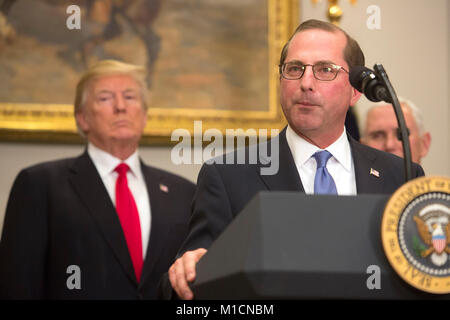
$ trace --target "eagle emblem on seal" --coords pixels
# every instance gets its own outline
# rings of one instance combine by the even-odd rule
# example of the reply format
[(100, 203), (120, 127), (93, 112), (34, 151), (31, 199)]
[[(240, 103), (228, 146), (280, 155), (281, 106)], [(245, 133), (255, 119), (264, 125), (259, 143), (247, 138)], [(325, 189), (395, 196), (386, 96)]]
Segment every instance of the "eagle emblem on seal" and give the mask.
[(437, 266), (442, 266), (447, 262), (450, 252), (450, 208), (441, 204), (433, 204), (425, 207), (416, 215), (413, 218), (416, 224), (420, 237), (427, 247), (423, 247), (419, 254), (424, 258), (430, 257), (432, 263)]

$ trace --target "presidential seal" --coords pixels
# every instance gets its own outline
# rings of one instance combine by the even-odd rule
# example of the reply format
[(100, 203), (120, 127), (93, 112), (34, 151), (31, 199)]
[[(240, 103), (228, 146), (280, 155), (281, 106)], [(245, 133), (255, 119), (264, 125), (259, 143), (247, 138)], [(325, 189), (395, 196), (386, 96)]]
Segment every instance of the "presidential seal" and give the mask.
[(393, 194), (387, 203), (382, 218), (381, 233), (383, 247), (389, 262), (398, 275), (408, 283), (420, 290), (431, 293), (440, 294), (450, 294), (450, 178), (442, 177), (422, 177), (410, 181), (402, 186)]

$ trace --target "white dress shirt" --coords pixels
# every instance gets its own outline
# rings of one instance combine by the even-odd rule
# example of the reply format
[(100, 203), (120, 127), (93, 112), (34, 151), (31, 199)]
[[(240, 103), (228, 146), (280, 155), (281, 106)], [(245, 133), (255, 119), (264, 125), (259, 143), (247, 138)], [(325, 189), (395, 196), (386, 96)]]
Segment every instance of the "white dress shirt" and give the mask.
[(139, 215), (141, 232), (143, 255), (143, 259), (145, 259), (150, 233), (151, 216), (150, 207), (150, 202), (144, 177), (142, 172), (137, 149), (129, 158), (123, 161), (100, 149), (91, 143), (88, 143), (87, 151), (95, 166), (101, 178), (112, 201), (115, 207), (116, 198), (115, 195), (115, 187), (118, 174), (114, 169), (122, 162), (126, 163), (130, 169), (127, 173), (128, 186), (135, 200)]
[[(335, 182), (338, 195), (356, 195), (356, 183), (353, 159), (349, 142), (344, 128), (343, 132), (337, 140), (325, 149), (333, 155), (328, 161), (326, 167)], [(311, 156), (316, 152), (322, 150), (299, 136), (288, 126), (286, 132), (286, 139), (292, 154), (303, 186), (306, 194), (314, 194), (314, 182), (317, 165), (315, 158)]]

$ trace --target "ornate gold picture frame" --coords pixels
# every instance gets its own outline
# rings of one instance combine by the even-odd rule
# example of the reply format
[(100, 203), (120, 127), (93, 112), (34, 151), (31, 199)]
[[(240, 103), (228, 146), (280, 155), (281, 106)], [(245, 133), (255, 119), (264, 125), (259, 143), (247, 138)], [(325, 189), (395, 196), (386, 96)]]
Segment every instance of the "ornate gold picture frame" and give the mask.
[[(203, 131), (213, 127), (225, 133), (225, 129), (280, 129), (286, 124), (278, 100), (278, 60), (282, 47), (298, 24), (299, 0), (256, 0), (196, 1), (204, 6), (192, 7), (192, 1), (185, 1), (197, 15), (201, 9), (202, 24), (197, 22), (196, 34), (190, 35), (186, 27), (176, 30), (174, 20), (179, 15), (169, 15), (167, 2), (178, 5), (184, 1), (166, 0), (150, 30), (148, 25), (139, 25), (139, 16), (133, 15), (144, 9), (130, 7), (118, 9), (128, 10), (125, 15), (110, 10), (113, 21), (109, 20), (103, 25), (110, 27), (114, 21), (122, 30), (109, 30), (116, 38), (111, 36), (102, 42), (102, 50), (127, 62), (145, 64), (153, 70), (150, 92), (148, 120), (143, 139), (144, 144), (170, 144), (171, 133), (178, 128), (185, 128), (193, 135), (194, 121), (201, 120)], [(4, 91), (0, 90), (0, 141), (81, 142), (76, 129), (73, 113), (72, 97), (60, 93), (59, 84), (67, 82), (66, 87), (74, 92), (77, 78), (80, 73), (80, 53), (73, 53), (72, 70), (64, 50), (72, 47), (75, 40), (70, 44), (56, 42), (44, 52), (55, 53), (57, 63), (45, 64), (45, 54), (22, 63), (12, 49), (14, 45), (39, 45), (39, 41), (15, 20), (23, 10), (16, 9), (12, 6), (10, 15), (4, 14), (17, 37), (24, 31), (24, 37), (10, 43), (0, 35), (0, 69), (10, 70), (9, 78), (0, 76), (0, 82), (6, 81)], [(150, 64), (138, 48), (152, 50), (144, 46), (149, 30), (159, 36), (158, 59)], [(40, 19), (46, 19), (45, 14), (61, 15), (58, 21), (64, 25), (68, 15), (62, 7), (53, 9), (51, 0), (46, 6), (43, 0)], [(61, 73), (65, 78), (50, 78), (49, 71), (54, 66), (53, 76), (58, 74), (61, 65), (67, 68), (67, 72)], [(74, 32), (83, 40), (83, 19), (79, 31), (70, 31), (70, 39), (75, 39)], [(148, 0), (124, 1), (123, 3), (147, 6)], [(25, 60), (41, 49), (20, 52)], [(19, 6), (38, 2), (26, 0), (17, 0)], [(90, 11), (82, 11), (82, 16), (97, 18)], [(192, 62), (196, 69), (187, 70), (193, 57), (198, 60)], [(183, 46), (180, 57), (171, 56), (182, 49), (176, 45)], [(38, 93), (20, 96), (21, 92), (29, 93), (35, 89)], [(262, 14), (249, 17), (248, 13), (254, 11)], [(85, 28), (92, 32), (95, 22)], [(97, 52), (91, 51), (92, 56), (103, 57)], [(12, 90), (26, 82), (25, 88)], [(207, 33), (210, 28), (217, 31), (212, 35)], [(45, 39), (44, 44), (48, 46), (52, 39)], [(136, 26), (129, 17), (136, 17)], [(135, 32), (130, 36), (125, 36), (125, 32)], [(195, 18), (185, 24), (191, 26)], [(178, 12), (189, 12), (185, 7)], [(239, 98), (233, 99), (223, 99), (228, 96)], [(197, 39), (210, 39), (203, 43)], [(211, 27), (212, 22), (217, 23), (217, 27)], [(34, 61), (43, 61), (39, 64), (33, 65)], [(167, 83), (157, 82), (164, 78)], [(51, 100), (53, 94), (59, 99)], [(213, 2), (216, 7), (208, 8)], [(181, 76), (176, 72), (185, 72)], [(60, 103), (65, 98), (68, 102)], [(223, 57), (228, 57), (224, 63)], [(30, 67), (35, 69), (32, 73)]]

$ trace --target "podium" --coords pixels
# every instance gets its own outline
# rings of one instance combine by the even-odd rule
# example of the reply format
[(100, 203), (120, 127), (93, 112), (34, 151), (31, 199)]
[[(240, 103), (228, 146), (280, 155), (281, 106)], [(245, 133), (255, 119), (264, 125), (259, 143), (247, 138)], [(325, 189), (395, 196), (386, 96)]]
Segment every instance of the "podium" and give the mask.
[(385, 256), (381, 241), (381, 218), (389, 196), (385, 195), (334, 196), (328, 195), (308, 195), (295, 192), (262, 192), (256, 195), (216, 240), (197, 265), (197, 277), (192, 287), (196, 299), (449, 299), (449, 295), (436, 295), (423, 292), (407, 284), (394, 272)]

